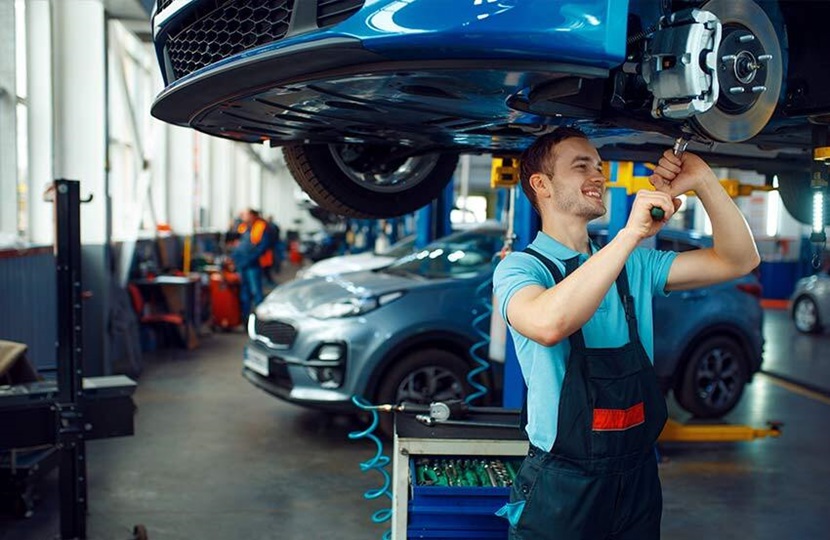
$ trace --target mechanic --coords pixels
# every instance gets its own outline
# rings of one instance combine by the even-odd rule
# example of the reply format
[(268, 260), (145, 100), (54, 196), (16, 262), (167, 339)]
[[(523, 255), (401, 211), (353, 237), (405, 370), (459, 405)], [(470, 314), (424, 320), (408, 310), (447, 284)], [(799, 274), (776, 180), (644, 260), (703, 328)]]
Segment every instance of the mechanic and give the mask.
[[(514, 483), (509, 503), (498, 512), (510, 521), (510, 539), (603, 540), (647, 540), (660, 538), (662, 495), (654, 446), (668, 416), (653, 366), (652, 296), (709, 285), (742, 276), (756, 267), (760, 259), (747, 223), (704, 160), (690, 153), (675, 156), (670, 149), (663, 154), (650, 180), (656, 190), (637, 193), (626, 226), (601, 250), (589, 241), (587, 222), (604, 215), (605, 181), (598, 151), (579, 129), (562, 127), (537, 139), (521, 156), (521, 184), (524, 192), (541, 218), (541, 230), (525, 252), (511, 253), (499, 264), (493, 279), (499, 307), (509, 326), (527, 388), (525, 428), (530, 442), (529, 452)], [(677, 254), (638, 247), (639, 242), (655, 235), (680, 206), (679, 194), (694, 190), (711, 218), (714, 247)], [(661, 207), (665, 213), (662, 222), (651, 218), (651, 207)]]
[(261, 218), (259, 212), (248, 207), (240, 213), (241, 223), (237, 226), (237, 230), (240, 235), (239, 240), (231, 255), (232, 259), (241, 279), (240, 294), (240, 304), (243, 321), (263, 299), (263, 266), (270, 266), (273, 255), (270, 249), (273, 244), (267, 222)]

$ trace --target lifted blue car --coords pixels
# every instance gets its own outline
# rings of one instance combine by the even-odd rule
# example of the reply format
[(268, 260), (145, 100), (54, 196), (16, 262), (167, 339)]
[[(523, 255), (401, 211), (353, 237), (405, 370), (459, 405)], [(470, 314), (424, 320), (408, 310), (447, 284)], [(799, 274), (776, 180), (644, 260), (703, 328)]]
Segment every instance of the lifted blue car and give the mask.
[(589, 0), (574, 2), (551, 0), (158, 0), (153, 17), (155, 47), (166, 85), (151, 111), (160, 119), (230, 139), (283, 146), (287, 165), (296, 180), (318, 204), (336, 213), (358, 217), (388, 217), (411, 212), (433, 199), (451, 178), (460, 152), (517, 153), (534, 137), (565, 123), (578, 122), (601, 147), (604, 159), (652, 160), (681, 133), (700, 142), (744, 143), (711, 147), (691, 145), (714, 164), (778, 174), (781, 184), (809, 187), (810, 148), (822, 144), (812, 127), (830, 122), (830, 96), (827, 70), (817, 69), (830, 45), (824, 25), (830, 18), (830, 2), (759, 0)]

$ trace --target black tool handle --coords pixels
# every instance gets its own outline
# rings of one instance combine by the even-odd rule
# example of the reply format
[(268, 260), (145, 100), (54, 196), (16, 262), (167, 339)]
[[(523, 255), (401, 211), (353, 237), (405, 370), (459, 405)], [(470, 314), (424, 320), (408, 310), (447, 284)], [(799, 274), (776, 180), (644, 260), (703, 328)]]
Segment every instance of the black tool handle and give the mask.
[[(678, 157), (681, 157), (685, 151), (689, 141), (688, 137), (682, 136), (677, 138), (673, 147), (673, 154)], [(665, 216), (665, 211), (661, 208), (655, 206), (651, 208), (651, 216), (654, 221), (662, 221)]]

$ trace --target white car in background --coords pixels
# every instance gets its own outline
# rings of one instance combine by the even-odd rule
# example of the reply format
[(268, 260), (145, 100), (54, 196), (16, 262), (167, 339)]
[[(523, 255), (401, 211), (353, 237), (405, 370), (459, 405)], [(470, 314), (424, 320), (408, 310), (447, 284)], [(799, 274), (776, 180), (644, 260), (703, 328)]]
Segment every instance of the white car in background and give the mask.
[(822, 333), (830, 321), (830, 276), (826, 271), (821, 273), (803, 278), (797, 281), (794, 292), (791, 297), (791, 315), (795, 326), (798, 331), (807, 334), (815, 334)]
[(303, 279), (383, 268), (389, 265), (397, 259), (406, 255), (413, 251), (415, 247), (415, 235), (410, 235), (390, 246), (382, 252), (369, 252), (331, 257), (317, 262), (297, 272), (296, 279)]

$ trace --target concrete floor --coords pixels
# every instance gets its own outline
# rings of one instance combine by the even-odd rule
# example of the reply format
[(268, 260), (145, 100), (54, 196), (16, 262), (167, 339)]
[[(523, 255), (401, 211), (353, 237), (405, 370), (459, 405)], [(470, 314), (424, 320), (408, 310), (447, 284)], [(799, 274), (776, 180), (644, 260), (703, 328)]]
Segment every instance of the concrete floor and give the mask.
[[(385, 528), (371, 523), (370, 514), (382, 506), (381, 501), (365, 502), (361, 493), (377, 486), (378, 476), (360, 473), (358, 463), (374, 453), (369, 443), (348, 441), (347, 433), (356, 428), (350, 419), (311, 412), (276, 400), (254, 388), (240, 376), (240, 352), (246, 337), (240, 333), (213, 335), (195, 352), (171, 351), (148, 358), (135, 398), (138, 407), (135, 437), (89, 443), (89, 538), (96, 540), (128, 539), (134, 523), (146, 524), (152, 540), (299, 539), (337, 538), (342, 540), (380, 538)], [(830, 465), (826, 450), (830, 444), (830, 394), (811, 393), (759, 374), (728, 421), (759, 426), (772, 419), (786, 422), (781, 438), (745, 443), (664, 446), (666, 461), (661, 467), (665, 501), (663, 537), (670, 540), (830, 539), (830, 514), (826, 510)], [(796, 336), (785, 312), (768, 312), (766, 369), (830, 391), (830, 360), (824, 356), (830, 336)], [(0, 516), (0, 540), (54, 539), (57, 528), (56, 475), (50, 476), (39, 489), (43, 498), (32, 518), (19, 522)]]

